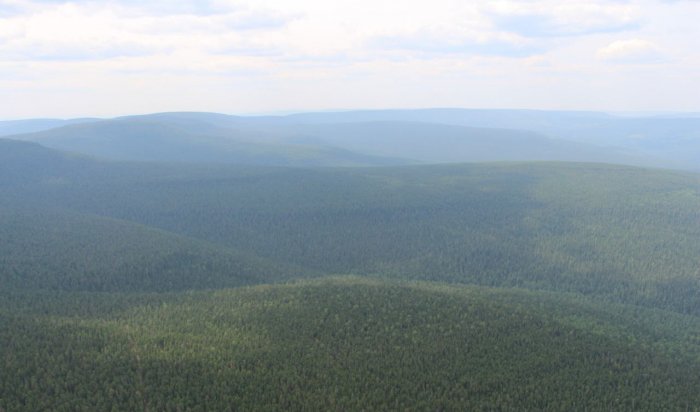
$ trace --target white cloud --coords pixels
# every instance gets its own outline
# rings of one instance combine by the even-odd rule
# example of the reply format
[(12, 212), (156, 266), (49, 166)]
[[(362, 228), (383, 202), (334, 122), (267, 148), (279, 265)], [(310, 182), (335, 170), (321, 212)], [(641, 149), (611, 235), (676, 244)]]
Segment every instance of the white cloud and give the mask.
[(641, 25), (638, 8), (630, 4), (596, 0), (579, 0), (557, 1), (550, 0), (530, 1), (497, 0), (483, 3), (482, 8), (486, 14), (491, 16), (495, 24), (503, 30), (511, 31), (525, 36), (536, 37), (576, 36), (636, 29)]
[(468, 31), (451, 31), (426, 29), (410, 33), (382, 36), (377, 37), (371, 40), (372, 45), (380, 49), (411, 51), (416, 52), (418, 57), (433, 58), (436, 53), (446, 55), (451, 54), (467, 56), (473, 55), (488, 56), (521, 57), (539, 53), (541, 49), (531, 42), (519, 36), (508, 33), (494, 33), (488, 32), (476, 33)]
[(181, 50), (232, 50), (253, 55), (270, 54), (266, 33), (280, 30), (297, 16), (251, 7), (229, 7), (226, 12), (210, 14), (202, 13), (180, 13), (178, 8), (162, 14), (140, 13), (129, 3), (83, 1), (74, 3), (56, 2), (44, 2), (43, 7), (27, 2), (22, 4), (23, 13), (0, 19), (0, 58), (15, 61), (56, 60), (99, 60), (122, 57), (166, 54)]
[(652, 42), (641, 39), (629, 39), (627, 40), (620, 40), (613, 42), (598, 50), (597, 54), (597, 58), (607, 61), (625, 63), (641, 63), (658, 62), (663, 60), (663, 55), (658, 47)]
[[(81, 115), (171, 110), (255, 111), (350, 107), (439, 106), (566, 108), (596, 108), (608, 103), (614, 110), (639, 109), (645, 104), (674, 109), (700, 106), (700, 97), (692, 92), (700, 82), (700, 55), (695, 44), (700, 35), (696, 17), (700, 12), (700, 2), (649, 0), (431, 0), (330, 0), (153, 0), (0, 0), (0, 116), (43, 114)], [(649, 91), (639, 84), (668, 84), (667, 100), (642, 98)], [(643, 63), (660, 61), (666, 65), (620, 64), (611, 69), (610, 62)]]

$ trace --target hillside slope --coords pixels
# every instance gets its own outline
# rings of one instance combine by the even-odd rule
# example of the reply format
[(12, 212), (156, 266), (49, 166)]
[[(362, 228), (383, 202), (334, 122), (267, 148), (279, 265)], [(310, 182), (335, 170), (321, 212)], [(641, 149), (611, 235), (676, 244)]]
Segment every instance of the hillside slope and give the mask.
[(221, 128), (217, 124), (200, 121), (193, 122), (176, 118), (171, 120), (147, 117), (135, 117), (85, 123), (67, 126), (30, 134), (19, 135), (13, 138), (38, 142), (47, 147), (111, 160), (206, 163), (250, 164), (284, 166), (363, 166), (401, 164), (410, 163), (393, 158), (368, 155), (326, 145), (299, 144), (269, 141), (263, 132), (242, 131), (232, 128)]
[(0, 137), (10, 136), (19, 134), (32, 133), (47, 130), (72, 124), (76, 124), (94, 121), (97, 119), (84, 118), (80, 119), (70, 119), (66, 120), (62, 119), (36, 119), (14, 120), (0, 121)]
[[(641, 154), (634, 148), (612, 148), (613, 141), (595, 140), (595, 144), (560, 139), (557, 133), (545, 135), (538, 131), (507, 129), (508, 125), (493, 124), (488, 127), (468, 127), (470, 116), (460, 121), (457, 115), (445, 118), (446, 124), (440, 123), (441, 116), (426, 116), (424, 111), (313, 114), (281, 117), (240, 117), (209, 113), (165, 113), (117, 118), (57, 128), (36, 133), (14, 136), (18, 139), (36, 141), (53, 148), (115, 160), (205, 162), (293, 166), (363, 166), (408, 164), (412, 162), (441, 163), (521, 160), (525, 161), (544, 160), (606, 162), (639, 165), (665, 164), (652, 153)], [(374, 121), (359, 121), (364, 118), (380, 120)]]
[[(514, 290), (387, 283), (353, 278), (341, 278), (281, 286), (265, 286), (207, 293), (143, 297), (72, 295), (10, 301), (12, 309), (0, 304), (0, 351), (8, 378), (0, 381), (0, 408), (16, 411), (52, 408), (106, 410), (114, 409), (193, 410), (533, 410), (690, 410), (700, 403), (700, 363), (697, 338), (698, 319), (661, 312), (595, 304), (588, 301)], [(53, 305), (63, 309), (61, 316), (51, 316)]]
[(698, 261), (700, 254), (700, 181), (697, 176), (615, 166), (583, 164), (503, 164), (361, 170), (261, 170), (240, 175), (199, 175), (196, 179), (172, 178), (119, 185), (119, 203), (108, 202), (110, 192), (98, 191), (80, 203), (80, 190), (58, 191), (52, 199), (68, 198), (78, 209), (138, 222), (324, 273), (349, 273), (578, 292), (624, 302), (664, 307), (685, 312), (700, 313), (697, 297), (700, 292)]
[(460, 126), (525, 130), (540, 133), (554, 139), (563, 139), (605, 147), (612, 151), (625, 153), (652, 161), (649, 165), (696, 170), (700, 170), (700, 117), (696, 114), (680, 114), (672, 116), (618, 116), (600, 112), (575, 111), (507, 110), (440, 108), (406, 110), (374, 110), (316, 113), (301, 113), (283, 118), (290, 123), (315, 124), (329, 125), (338, 123), (391, 122), (403, 122), (408, 121)]
[[(500, 160), (572, 160), (700, 170), (700, 117), (695, 114), (622, 116), (598, 112), (572, 111), (461, 109), (433, 108), (404, 110), (374, 110), (293, 114), (285, 116), (234, 116), (215, 113), (177, 112), (122, 117), (108, 120), (80, 119), (65, 121), (46, 119), (0, 122), (0, 136), (16, 135), (16, 139), (39, 139), (52, 147), (122, 160), (208, 160), (265, 164), (314, 166), (319, 165), (374, 165), (395, 164), (412, 159), (436, 162), (454, 162)], [(60, 131), (60, 126), (93, 123), (86, 129), (69, 127)], [(459, 136), (460, 150), (450, 151), (455, 135)], [(137, 130), (145, 125), (160, 125), (161, 130)], [(190, 156), (170, 149), (178, 147), (192, 152)], [(403, 159), (396, 159), (400, 152), (409, 156)], [(237, 141), (222, 143), (220, 137)], [(376, 159), (382, 153), (390, 159)], [(121, 145), (114, 145), (116, 135)]]
[[(0, 237), (3, 241), (0, 251), (0, 291), (66, 291), (155, 292), (221, 288), (278, 281), (301, 276), (300, 271), (292, 266), (278, 265), (257, 257), (197, 240), (132, 223), (106, 218), (59, 211), (35, 210), (18, 212), (0, 209)], [(307, 270), (302, 273), (308, 277), (314, 273)]]
[(425, 163), (448, 163), (510, 161), (579, 161), (646, 165), (653, 164), (652, 159), (632, 155), (621, 150), (551, 138), (535, 132), (497, 128), (481, 128), (405, 121), (401, 122), (384, 121), (380, 122), (364, 122), (284, 126), (279, 128), (299, 136), (298, 139), (305, 139), (365, 153), (421, 160)]
[[(536, 163), (455, 165), (362, 169), (296, 169), (249, 167), (218, 167), (108, 163), (77, 159), (68, 162), (42, 163), (42, 174), (18, 184), (13, 174), (0, 176), (0, 184), (5, 186), (0, 206), (9, 209), (53, 208), (129, 221), (197, 239), (315, 273), (354, 274), (575, 292), (609, 300), (671, 309), (685, 313), (700, 313), (699, 299), (700, 214), (700, 179), (698, 175), (600, 164)], [(30, 166), (30, 160), (16, 164)]]

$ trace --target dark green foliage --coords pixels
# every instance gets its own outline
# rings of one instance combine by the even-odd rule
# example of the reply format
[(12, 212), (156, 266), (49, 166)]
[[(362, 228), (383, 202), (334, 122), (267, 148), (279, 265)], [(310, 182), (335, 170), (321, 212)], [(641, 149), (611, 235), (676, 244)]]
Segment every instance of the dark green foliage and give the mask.
[[(98, 163), (79, 160), (48, 163), (21, 185), (12, 178), (0, 179), (6, 187), (0, 206), (7, 209), (46, 208), (103, 216), (150, 226), (272, 262), (312, 273), (358, 274), (575, 292), (615, 301), (670, 309), (685, 313), (700, 313), (698, 262), (700, 250), (700, 179), (695, 175), (608, 165), (545, 163), (431, 166), (372, 169), (314, 169), (237, 168)], [(204, 282), (191, 282), (192, 287), (208, 287)], [(295, 275), (292, 268), (281, 280)], [(274, 281), (275, 274), (262, 277)]]
[[(0, 411), (81, 410), (696, 410), (700, 403), (700, 272), (700, 178), (696, 175), (596, 164), (527, 163), (362, 169), (296, 169), (100, 162), (55, 152), (37, 145), (0, 140)], [(211, 291), (186, 291), (278, 282), (301, 277), (349, 273), (361, 276)], [(409, 279), (447, 283), (412, 283)]]
[(698, 318), (630, 307), (600, 305), (584, 299), (523, 291), (417, 284), (396, 284), (349, 277), (283, 286), (264, 286), (217, 292), (143, 296), (73, 294), (15, 298), (0, 309), (0, 354), (4, 360), (0, 405), (7, 410), (490, 410), (691, 410), (700, 404), (700, 341), (688, 329), (698, 330)]
[[(0, 210), (0, 237), (3, 241), (0, 251), (0, 290), (132, 291), (136, 292), (223, 288), (255, 283), (274, 282), (303, 273), (290, 265), (276, 265), (259, 258), (216, 246), (203, 241), (192, 239), (133, 223), (106, 218), (62, 212), (9, 212)], [(314, 272), (304, 271), (307, 277)]]

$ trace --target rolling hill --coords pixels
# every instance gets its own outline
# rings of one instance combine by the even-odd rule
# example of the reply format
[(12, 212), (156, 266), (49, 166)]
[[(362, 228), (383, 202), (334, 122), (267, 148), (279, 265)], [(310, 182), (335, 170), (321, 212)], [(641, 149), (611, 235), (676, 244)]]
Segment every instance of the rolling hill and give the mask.
[[(59, 154), (55, 162), (41, 162), (43, 175), (13, 186), (12, 174), (0, 176), (0, 184), (8, 186), (0, 203), (5, 209), (57, 209), (137, 223), (315, 273), (356, 274), (581, 293), (606, 300), (659, 307), (686, 313), (699, 313), (698, 257), (700, 253), (700, 180), (699, 175), (599, 164), (549, 163), (512, 163), (357, 169), (297, 169), (254, 167), (215, 167), (97, 162), (78, 158), (67, 163)], [(16, 163), (32, 171), (30, 159)]]
[[(0, 138), (0, 410), (576, 410), (692, 410), (699, 404), (700, 366), (700, 174), (597, 163), (550, 162), (510, 162), (353, 168), (297, 168), (217, 163), (166, 163), (109, 161), (57, 151), (31, 142)], [(368, 128), (411, 137), (411, 127), (395, 123), (355, 123), (333, 138), (380, 149), (384, 143), (362, 138)], [(308, 124), (285, 136), (266, 134), (265, 139), (304, 139)], [(465, 128), (445, 126), (441, 135), (460, 139)], [(231, 119), (213, 116), (223, 125), (211, 125), (208, 134), (215, 135)], [(417, 141), (432, 125), (415, 124)], [(183, 117), (185, 130), (201, 116)], [(513, 135), (492, 130), (494, 140)]]
[(345, 149), (322, 145), (279, 143), (266, 140), (262, 132), (244, 132), (234, 129), (221, 129), (217, 124), (178, 118), (158, 121), (159, 116), (153, 118), (141, 117), (99, 121), (61, 127), (30, 134), (19, 135), (12, 138), (38, 142), (48, 147), (110, 160), (168, 162), (241, 164), (284, 166), (362, 166), (403, 164), (412, 162), (386, 157), (381, 157), (352, 152)]
[[(128, 117), (77, 124), (12, 137), (16, 139), (35, 141), (52, 148), (115, 160), (142, 161), (207, 162), (288, 166), (382, 166), (417, 163), (445, 163), (503, 161), (532, 161), (541, 160), (603, 162), (652, 166), (657, 165), (676, 166), (680, 155), (670, 147), (677, 140), (667, 139), (667, 145), (657, 152), (610, 136), (615, 130), (594, 129), (601, 138), (573, 139), (562, 131), (566, 120), (587, 122), (588, 128), (598, 127), (603, 116), (592, 117), (596, 122), (581, 114), (548, 114), (553, 127), (544, 127), (535, 121), (505, 122), (473, 122), (479, 127), (467, 126), (476, 117), (467, 111), (379, 111), (294, 115), (283, 117), (245, 117), (208, 113), (165, 113)], [(516, 119), (529, 119), (532, 113), (513, 112)], [(692, 157), (692, 151), (684, 154), (684, 163)]]
[[(393, 110), (374, 110), (316, 113), (304, 113), (288, 116), (287, 120), (291, 123), (313, 124), (358, 123), (378, 121), (403, 122), (408, 121), (460, 126), (525, 130), (539, 133), (551, 138), (580, 142), (606, 148), (614, 153), (622, 153), (642, 159), (654, 160), (646, 165), (700, 170), (700, 118), (695, 114), (681, 114), (670, 116), (648, 115), (618, 116), (600, 112), (571, 111), (518, 110), (461, 109), (439, 109)], [(638, 162), (622, 161), (626, 164), (643, 164)]]
[(0, 253), (0, 289), (7, 291), (81, 291), (108, 292), (162, 292), (201, 289), (211, 289), (279, 281), (303, 275), (312, 276), (314, 272), (309, 270), (302, 271), (292, 266), (274, 264), (264, 259), (175, 234), (125, 221), (55, 210), (24, 210), (20, 212), (0, 209), (0, 238), (4, 239)]
[(603, 162), (693, 170), (700, 171), (700, 117), (692, 114), (623, 116), (599, 112), (567, 111), (460, 109), (415, 109), (411, 110), (374, 110), (293, 114), (285, 116), (233, 116), (214, 113), (180, 112), (132, 116), (104, 120), (88, 119), (59, 120), (43, 119), (0, 122), (0, 135), (22, 140), (35, 140), (55, 148), (119, 160), (210, 161), (233, 163), (298, 166), (323, 166), (394, 165), (411, 161), (444, 162), (528, 160), (545, 160)]
[(282, 285), (175, 295), (109, 295), (79, 294), (43, 296), (41, 300), (17, 298), (0, 302), (0, 350), (7, 379), (0, 380), (0, 408), (16, 411), (53, 409), (130, 410), (541, 410), (692, 410), (699, 402), (700, 368), (697, 318), (616, 305), (602, 305), (579, 298), (516, 290), (389, 282), (350, 277)]
[(32, 133), (64, 126), (72, 124), (76, 124), (93, 121), (98, 119), (84, 118), (79, 119), (33, 119), (0, 121), (0, 137), (10, 136), (19, 134)]
[(505, 161), (578, 161), (619, 163), (626, 164), (653, 164), (652, 160), (626, 153), (622, 150), (618, 150), (551, 138), (535, 132), (498, 128), (481, 128), (409, 121), (378, 121), (368, 122), (297, 125), (286, 125), (268, 129), (280, 131), (284, 130), (292, 135), (292, 141), (326, 144), (359, 152), (418, 160), (424, 163), (451, 163)]

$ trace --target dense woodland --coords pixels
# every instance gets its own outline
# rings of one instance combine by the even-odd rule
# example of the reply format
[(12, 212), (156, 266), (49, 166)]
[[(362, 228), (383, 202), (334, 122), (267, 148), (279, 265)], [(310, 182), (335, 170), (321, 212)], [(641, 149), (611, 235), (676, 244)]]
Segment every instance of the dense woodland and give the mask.
[(262, 286), (216, 292), (157, 295), (50, 294), (37, 301), (24, 295), (6, 300), (0, 313), (0, 351), (5, 363), (1, 405), (7, 410), (387, 410), (523, 410), (693, 410), (700, 402), (700, 341), (687, 329), (700, 327), (699, 319), (655, 310), (596, 304), (581, 298), (513, 290), (372, 281), (350, 277), (278, 286)]
[(593, 163), (530, 162), (363, 168), (289, 168), (253, 166), (107, 162), (51, 150), (32, 143), (0, 140), (0, 410), (493, 410), (699, 410), (700, 370), (700, 174)]
[[(54, 287), (70, 290), (174, 290), (227, 286), (318, 274), (352, 274), (575, 292), (611, 300), (674, 310), (684, 313), (698, 313), (700, 241), (700, 179), (694, 174), (595, 164), (537, 163), (433, 166), (357, 169), (295, 169), (102, 163), (63, 157), (51, 160), (21, 165), (35, 175), (18, 172), (26, 180), (18, 184), (7, 178), (0, 218), (7, 222), (0, 229), (11, 242), (0, 253), (12, 282), (3, 282), (18, 287), (45, 272), (54, 278), (57, 264), (71, 277), (113, 276), (126, 283), (128, 268), (145, 284), (129, 287), (97, 278), (77, 284), (59, 281)], [(26, 264), (27, 242), (51, 242), (50, 230), (57, 246), (34, 248), (30, 253), (54, 253), (61, 258), (31, 259), (34, 267)], [(145, 285), (149, 277), (141, 273), (163, 264), (172, 281)], [(209, 266), (206, 276), (217, 278), (202, 283), (187, 274), (199, 265)], [(52, 285), (52, 281), (39, 279), (31, 287)], [(242, 269), (226, 272), (234, 258)], [(99, 253), (117, 260), (94, 259)], [(82, 219), (84, 224), (70, 224), (71, 219)]]

